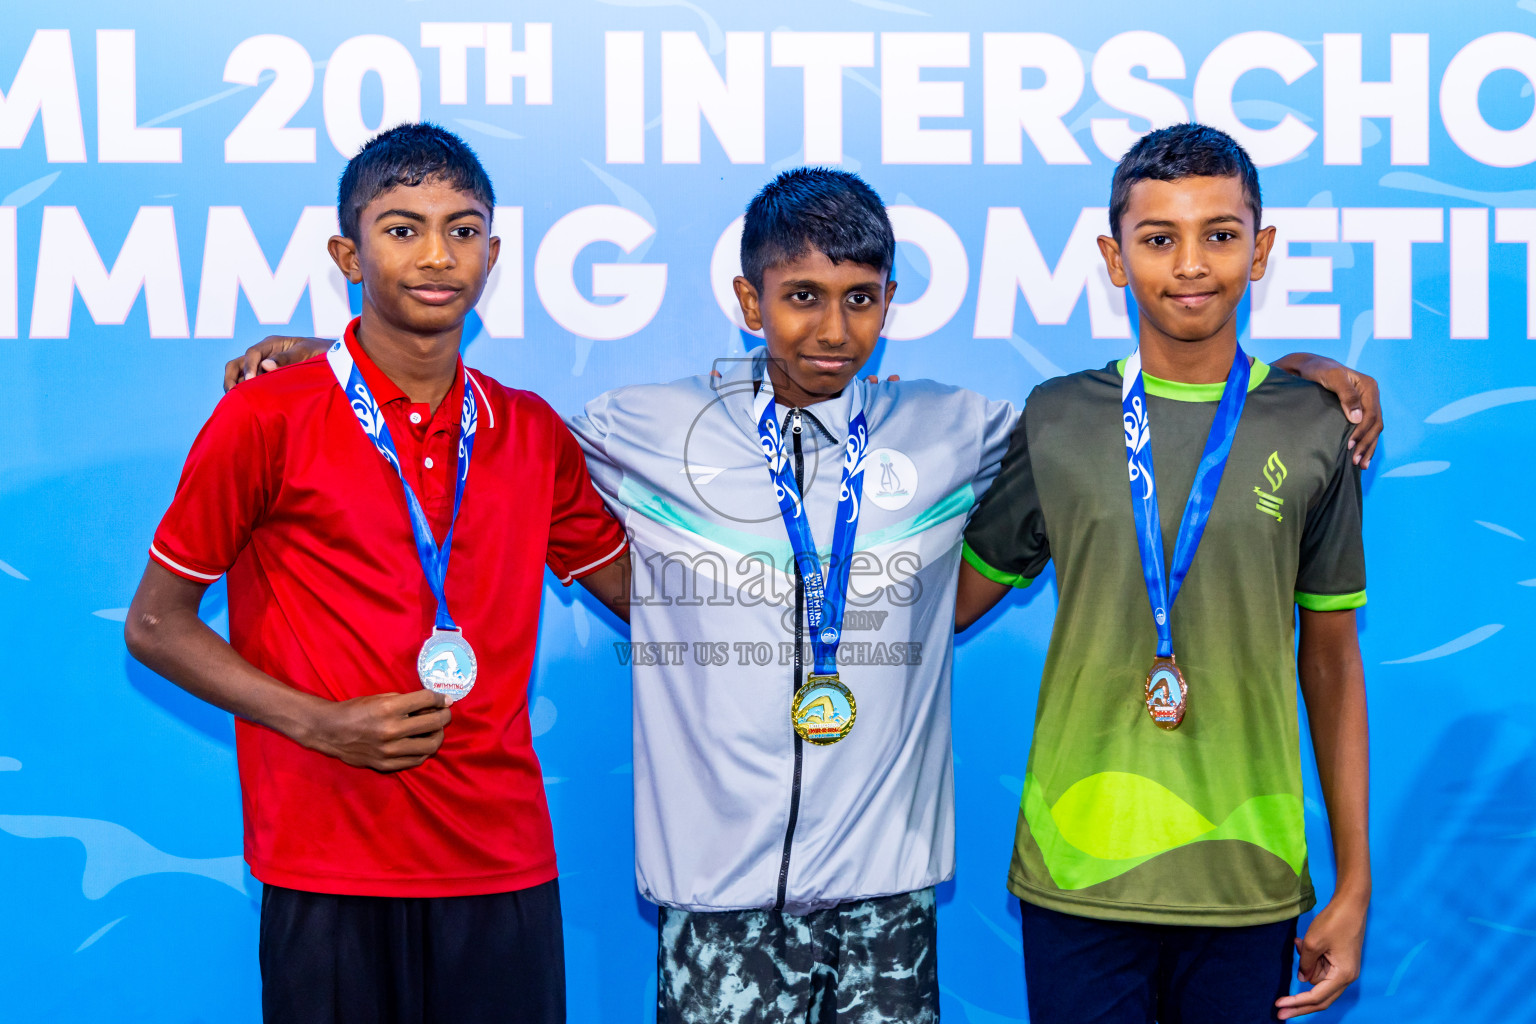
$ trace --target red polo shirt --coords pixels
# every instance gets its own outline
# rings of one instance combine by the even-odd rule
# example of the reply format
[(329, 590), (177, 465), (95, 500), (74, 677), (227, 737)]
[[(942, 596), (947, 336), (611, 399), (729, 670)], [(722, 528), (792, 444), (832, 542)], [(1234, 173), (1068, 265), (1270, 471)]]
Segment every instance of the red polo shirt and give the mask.
[[(356, 341), (354, 320), (345, 342), (381, 407), (406, 473), (441, 541), (451, 517), (463, 376), (468, 371), (480, 407), (477, 433), (445, 584), (449, 609), (478, 655), (478, 676), (472, 692), (456, 703), (439, 752), (418, 768), (385, 775), (308, 750), (273, 730), (237, 718), (236, 737), (244, 809), (246, 861), (262, 882), (308, 891), (375, 896), (446, 896), (510, 891), (543, 883), (558, 874), (541, 772), (531, 741), (527, 699), (546, 564), (565, 583), (613, 562), (628, 550), (621, 528), (602, 506), (574, 437), (544, 400), (462, 367), (437, 412), (412, 402), (371, 362)], [(316, 358), (243, 383), (223, 397), (192, 447), (173, 501), (156, 533), (150, 554), (161, 566), (189, 579), (211, 582), (227, 572), (230, 642), (252, 665), (301, 690), (334, 700), (419, 689), (416, 655), (434, 623), (435, 601), (419, 563), (400, 479), (365, 436), (325, 358)]]

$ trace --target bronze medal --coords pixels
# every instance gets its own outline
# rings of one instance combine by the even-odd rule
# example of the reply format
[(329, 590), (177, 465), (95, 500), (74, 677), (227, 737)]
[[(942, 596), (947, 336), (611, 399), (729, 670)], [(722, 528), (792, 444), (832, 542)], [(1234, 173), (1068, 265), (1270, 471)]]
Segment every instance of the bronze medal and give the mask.
[(1148, 674), (1145, 686), (1145, 701), (1148, 712), (1154, 723), (1161, 728), (1171, 730), (1178, 728), (1187, 712), (1188, 700), (1187, 684), (1172, 656), (1156, 657)]

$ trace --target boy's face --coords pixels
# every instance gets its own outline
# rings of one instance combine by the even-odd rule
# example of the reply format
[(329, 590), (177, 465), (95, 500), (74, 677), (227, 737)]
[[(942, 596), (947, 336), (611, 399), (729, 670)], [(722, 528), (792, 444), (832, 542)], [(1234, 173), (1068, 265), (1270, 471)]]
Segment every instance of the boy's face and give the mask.
[(779, 402), (804, 406), (838, 394), (866, 363), (877, 343), (896, 284), (879, 268), (848, 261), (834, 263), (820, 250), (813, 250), (790, 262), (765, 269), (760, 292), (744, 277), (735, 277), (734, 286), (748, 327), (764, 332), (770, 362), (769, 371)]
[(1128, 205), (1120, 221), (1120, 241), (1104, 235), (1097, 240), (1115, 286), (1129, 287), (1139, 308), (1144, 337), (1149, 329), (1175, 342), (1201, 342), (1235, 327), (1234, 313), (1249, 284), (1263, 276), (1274, 237), (1274, 227), (1256, 231), (1241, 179), (1235, 176), (1198, 176), (1169, 181), (1143, 180), (1130, 189)]
[(470, 194), (431, 178), (414, 187), (398, 186), (379, 194), (359, 212), (357, 241), (338, 235), (330, 240), (330, 254), (351, 283), (362, 283), (364, 303), (395, 328), (417, 334), (439, 334), (459, 327), (478, 300), (499, 253), (499, 239), (490, 235), (490, 211)]

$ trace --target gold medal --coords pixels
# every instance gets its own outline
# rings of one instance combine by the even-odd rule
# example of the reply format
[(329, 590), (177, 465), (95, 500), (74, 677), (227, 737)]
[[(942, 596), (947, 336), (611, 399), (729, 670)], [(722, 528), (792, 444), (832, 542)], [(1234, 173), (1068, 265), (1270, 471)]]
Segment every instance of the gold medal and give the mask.
[(850, 733), (856, 717), (856, 702), (851, 692), (835, 673), (827, 675), (810, 675), (806, 683), (795, 694), (792, 702), (791, 717), (793, 728), (802, 739), (817, 745), (828, 745), (838, 742)]
[(1148, 674), (1145, 686), (1145, 701), (1148, 712), (1155, 724), (1164, 729), (1171, 730), (1178, 728), (1187, 712), (1188, 690), (1186, 682), (1172, 656), (1156, 657)]

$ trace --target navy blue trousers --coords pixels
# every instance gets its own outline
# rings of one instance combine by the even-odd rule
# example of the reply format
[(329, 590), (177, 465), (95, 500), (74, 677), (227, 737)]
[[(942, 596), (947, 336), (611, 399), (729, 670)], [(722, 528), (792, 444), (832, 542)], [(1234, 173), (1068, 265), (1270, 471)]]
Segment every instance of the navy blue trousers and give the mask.
[(1199, 927), (1152, 925), (1091, 919), (1049, 910), (1021, 901), (1023, 948), (1031, 1024), (1253, 1024), (1275, 1020), (1274, 1001), (1289, 993), (1297, 922), (1295, 918), (1271, 924), (1241, 927)]
[(427, 898), (337, 896), (266, 886), (263, 891), (260, 930), (263, 1018), (270, 1024), (565, 1024), (565, 987), (562, 923), (557, 880), (501, 894)]

